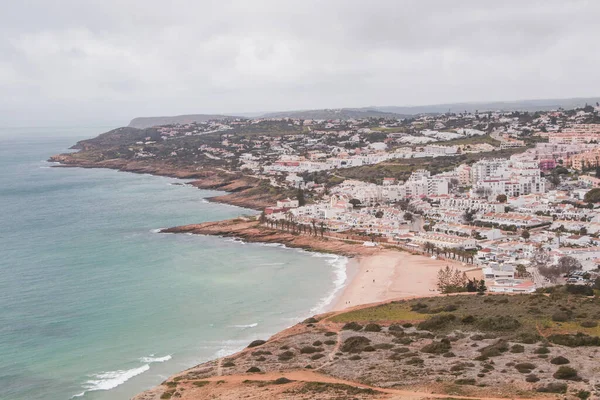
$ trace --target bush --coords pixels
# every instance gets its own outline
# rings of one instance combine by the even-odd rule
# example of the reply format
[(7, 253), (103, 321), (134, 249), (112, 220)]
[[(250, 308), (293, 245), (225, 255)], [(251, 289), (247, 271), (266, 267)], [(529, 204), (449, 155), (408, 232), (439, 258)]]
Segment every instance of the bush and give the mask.
[(409, 328), (413, 327), (413, 324), (411, 323), (406, 323), (402, 324), (402, 327), (405, 328)]
[(327, 345), (332, 345), (336, 344), (336, 341), (332, 340), (328, 340), (324, 341), (324, 344)]
[(257, 367), (254, 366), (250, 368), (245, 372), (250, 373), (257, 373), (262, 371)]
[(436, 315), (418, 324), (418, 329), (423, 330), (439, 330), (444, 328), (448, 324), (455, 320), (457, 318), (451, 314), (445, 314), (443, 315)]
[(553, 382), (544, 386), (537, 388), (537, 392), (566, 394), (568, 386), (565, 383)]
[(526, 373), (528, 374), (532, 372), (532, 370), (538, 367), (534, 364), (526, 362), (522, 363), (519, 363), (515, 365), (515, 369), (521, 373)]
[(459, 379), (456, 379), (454, 383), (458, 385), (474, 385), (476, 384), (476, 380), (472, 378), (463, 378)]
[(312, 317), (309, 318), (303, 321), (304, 324), (313, 324), (318, 322), (318, 320), (316, 318)]
[(421, 352), (425, 353), (434, 354), (442, 354), (448, 352), (451, 348), (450, 342), (448, 341), (441, 341), (439, 342), (433, 342), (421, 348)]
[(350, 357), (349, 356), (349, 360), (356, 361), (356, 360), (360, 360), (362, 358), (358, 355), (354, 355)]
[(369, 323), (364, 327), (364, 331), (369, 332), (380, 332), (381, 330), (381, 326), (377, 324), (373, 323)]
[(562, 356), (558, 356), (550, 360), (551, 364), (558, 365), (562, 365), (569, 364), (570, 362), (568, 359)]
[(284, 377), (282, 377), (273, 381), (273, 383), (278, 385), (283, 384), (287, 384), (292, 382), (293, 381), (289, 379)]
[(226, 360), (222, 365), (222, 367), (234, 367), (235, 365), (235, 363), (234, 362), (230, 360)]
[(250, 348), (257, 347), (262, 345), (266, 343), (266, 341), (262, 340), (254, 340), (246, 347)]
[(528, 344), (534, 344), (541, 340), (541, 336), (539, 334), (535, 333), (529, 333), (525, 332), (518, 335), (515, 340), (519, 342), (519, 343)]
[(526, 382), (534, 383), (540, 381), (540, 377), (539, 379), (535, 374), (530, 374), (526, 376)]
[(341, 352), (352, 353), (359, 353), (363, 351), (365, 347), (369, 346), (371, 342), (368, 338), (360, 336), (354, 336), (346, 339), (341, 347)]
[(592, 394), (588, 391), (583, 390), (579, 390), (575, 395), (577, 397), (582, 400), (584, 400), (588, 399), (591, 395)]
[(442, 356), (446, 358), (452, 358), (457, 356), (452, 352), (446, 352), (448, 353), (444, 353)]
[(475, 317), (472, 315), (467, 315), (461, 319), (461, 322), (464, 324), (470, 324), (475, 322)]
[(522, 324), (516, 319), (510, 316), (495, 316), (493, 317), (488, 317), (484, 318), (477, 323), (477, 325), (480, 329), (490, 331), (510, 331), (518, 329)]
[(311, 346), (305, 346), (301, 348), (300, 353), (303, 354), (311, 354), (319, 352), (322, 352), (323, 350), (322, 348), (318, 348)]
[(280, 361), (286, 361), (290, 360), (294, 357), (294, 353), (291, 351), (286, 351), (278, 355), (279, 362)]
[(335, 336), (338, 334), (336, 332), (327, 332), (324, 334), (326, 337)]
[(322, 345), (323, 343), (320, 341), (318, 340), (314, 342), (313, 343), (312, 345), (316, 347), (318, 347)]
[(546, 347), (540, 347), (534, 350), (534, 354), (549, 354), (550, 352), (550, 350)]
[(595, 321), (587, 320), (589, 321), (584, 321), (580, 323), (580, 327), (581, 326), (585, 328), (594, 328), (598, 326), (598, 323)]
[(578, 381), (582, 379), (578, 376), (578, 372), (573, 368), (566, 366), (561, 366), (553, 375), (554, 379), (567, 380)]
[(269, 351), (259, 350), (251, 353), (253, 357), (254, 356), (270, 355), (273, 354)]
[(600, 337), (595, 336), (591, 336), (581, 333), (574, 334), (559, 334), (549, 335), (548, 340), (552, 343), (562, 345), (570, 347), (593, 346), (600, 346)]
[(262, 362), (266, 360), (267, 359), (263, 356), (261, 356), (255, 359), (255, 360), (259, 362)]
[(388, 327), (388, 331), (395, 332), (403, 332), (403, 329), (401, 325), (397, 324), (393, 324)]
[(310, 358), (313, 360), (315, 360), (325, 357), (325, 355), (321, 353), (319, 353), (312, 355)]
[(348, 330), (359, 331), (363, 328), (362, 325), (359, 324), (355, 322), (348, 322), (350, 323), (346, 323), (342, 328), (342, 330)]
[(512, 354), (513, 353), (523, 353), (525, 349), (524, 346), (518, 344), (514, 344), (516, 345), (511, 346), (510, 350)]
[(566, 290), (568, 293), (587, 296), (594, 296), (594, 291), (592, 287), (591, 286), (583, 285), (575, 285), (567, 284), (566, 286)]
[(380, 343), (373, 346), (375, 349), (382, 350), (388, 350), (393, 348), (394, 346), (393, 344), (389, 343)]
[(412, 365), (419, 366), (424, 364), (424, 360), (420, 358), (416, 357), (414, 357), (406, 361), (407, 366), (408, 365)]
[(556, 322), (565, 322), (569, 320), (569, 314), (563, 311), (559, 311), (552, 314), (552, 320)]
[(501, 339), (495, 343), (491, 345), (484, 347), (478, 350), (481, 352), (481, 356), (476, 359), (482, 360), (491, 357), (496, 357), (509, 350), (508, 344), (505, 340)]

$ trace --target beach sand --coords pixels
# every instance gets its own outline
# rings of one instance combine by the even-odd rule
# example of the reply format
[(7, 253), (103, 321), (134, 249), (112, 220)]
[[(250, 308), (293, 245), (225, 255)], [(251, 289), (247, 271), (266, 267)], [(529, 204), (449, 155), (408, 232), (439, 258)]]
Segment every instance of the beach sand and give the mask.
[(449, 265), (464, 271), (473, 270), (466, 273), (471, 278), (481, 279), (481, 271), (470, 265), (463, 266), (461, 262), (434, 259), (423, 255), (415, 255), (405, 252), (390, 250), (381, 250), (374, 255), (360, 256), (349, 261), (358, 264), (353, 267), (354, 271), (349, 282), (335, 302), (331, 310), (336, 311), (359, 305), (397, 299), (421, 296), (429, 296), (439, 294), (436, 289), (437, 275), (439, 269)]

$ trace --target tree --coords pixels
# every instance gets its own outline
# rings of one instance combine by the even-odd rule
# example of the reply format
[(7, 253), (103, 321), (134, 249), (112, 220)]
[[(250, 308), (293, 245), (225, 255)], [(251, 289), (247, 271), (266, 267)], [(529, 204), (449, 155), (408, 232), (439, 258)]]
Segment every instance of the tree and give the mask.
[(467, 285), (469, 281), (465, 273), (453, 268), (446, 266), (445, 268), (441, 268), (438, 272), (438, 279), (437, 284), (438, 290), (442, 293), (450, 293), (463, 292), (467, 290)]
[(475, 210), (467, 209), (463, 215), (463, 220), (468, 223), (472, 222), (474, 220), (474, 216), (476, 213), (476, 211)]
[(584, 197), (584, 201), (590, 203), (596, 203), (600, 202), (600, 188), (594, 188), (587, 192)]
[(264, 224), (267, 220), (266, 215), (264, 210), (263, 210), (260, 215), (259, 220), (260, 224)]
[(406, 212), (403, 217), (404, 219), (405, 220), (410, 222), (413, 221), (413, 214), (409, 212)]
[(575, 271), (582, 269), (582, 265), (578, 260), (573, 257), (569, 256), (563, 256), (558, 260), (557, 267), (561, 274), (569, 274)]
[(380, 210), (376, 212), (375, 215), (376, 218), (382, 218), (384, 214), (383, 211)]
[(527, 271), (525, 265), (521, 264), (519, 264), (516, 266), (516, 270), (517, 276), (522, 277), (526, 276), (527, 275)]
[(507, 200), (507, 196), (504, 194), (500, 194), (496, 197), (496, 201), (500, 202), (501, 203), (505, 203)]
[(307, 203), (306, 202), (303, 189), (298, 189), (297, 194), (297, 198), (299, 206), (303, 206)]
[(524, 229), (521, 234), (521, 237), (526, 240), (530, 238), (530, 234), (529, 230), (525, 229)]
[(487, 287), (485, 283), (485, 280), (481, 279), (477, 287), (477, 292), (482, 293), (486, 292), (487, 291)]
[(356, 208), (360, 206), (361, 202), (359, 199), (353, 198), (348, 202), (352, 204), (354, 208)]

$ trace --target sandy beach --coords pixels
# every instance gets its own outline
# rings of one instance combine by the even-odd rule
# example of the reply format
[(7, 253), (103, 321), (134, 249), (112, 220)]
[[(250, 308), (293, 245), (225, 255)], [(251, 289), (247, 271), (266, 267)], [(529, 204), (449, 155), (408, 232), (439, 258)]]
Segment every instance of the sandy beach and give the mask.
[(359, 305), (390, 300), (419, 296), (429, 296), (440, 293), (436, 291), (437, 274), (439, 269), (449, 265), (464, 271), (473, 270), (466, 274), (470, 277), (482, 278), (480, 270), (474, 270), (473, 265), (464, 265), (459, 262), (433, 259), (427, 256), (411, 254), (407, 252), (388, 250), (380, 250), (376, 254), (360, 256), (349, 261), (356, 264), (354, 274), (332, 307), (332, 312)]

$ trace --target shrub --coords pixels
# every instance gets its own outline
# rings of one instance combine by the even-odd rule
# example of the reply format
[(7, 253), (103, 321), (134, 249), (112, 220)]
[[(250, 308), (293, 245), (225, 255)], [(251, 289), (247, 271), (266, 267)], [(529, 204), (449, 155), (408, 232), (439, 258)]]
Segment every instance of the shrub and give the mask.
[(495, 316), (493, 317), (487, 317), (480, 320), (477, 324), (478, 327), (483, 330), (494, 331), (509, 331), (518, 329), (522, 324), (516, 319), (510, 316)]
[(467, 315), (461, 319), (461, 322), (464, 324), (470, 324), (475, 322), (475, 317), (472, 315)]
[(458, 306), (454, 304), (448, 304), (450, 305), (446, 305), (443, 309), (443, 311), (448, 312), (452, 312), (457, 310), (458, 308)]
[(300, 353), (303, 354), (311, 354), (319, 352), (322, 352), (323, 350), (322, 348), (318, 348), (311, 346), (305, 346), (301, 348)]
[(566, 394), (568, 386), (564, 383), (554, 382), (552, 382), (544, 386), (537, 388), (537, 392), (554, 393)]
[(588, 320), (580, 323), (580, 327), (581, 326), (585, 328), (594, 328), (598, 326), (598, 323), (595, 321)]
[(423, 312), (428, 309), (428, 305), (427, 305), (423, 303), (419, 302), (417, 303), (412, 305), (411, 307), (411, 311), (420, 312), (422, 313)]
[(349, 356), (349, 360), (356, 361), (356, 360), (360, 360), (362, 358), (358, 355), (354, 355), (350, 357)]
[(262, 371), (257, 367), (254, 366), (250, 368), (245, 372), (250, 373), (257, 373)]
[(286, 361), (290, 360), (294, 357), (294, 353), (291, 351), (286, 351), (278, 355), (278, 359), (281, 361)]
[(293, 381), (289, 379), (284, 377), (282, 377), (273, 381), (273, 383), (278, 385), (283, 384), (287, 384), (292, 382)]
[(309, 318), (303, 321), (304, 324), (313, 324), (318, 322), (318, 320), (316, 318), (312, 317)]
[(600, 337), (595, 336), (591, 336), (581, 333), (574, 334), (559, 334), (549, 335), (548, 340), (552, 343), (562, 345), (570, 347), (591, 346), (600, 346)]
[(310, 358), (313, 360), (315, 360), (325, 357), (325, 355), (321, 353), (319, 353), (312, 355)]
[(388, 327), (388, 331), (401, 332), (403, 332), (403, 328), (398, 324), (393, 324)]
[(320, 341), (318, 340), (314, 342), (313, 343), (312, 345), (316, 347), (318, 347), (322, 345), (323, 343)]
[(369, 323), (364, 327), (364, 331), (371, 332), (380, 332), (381, 330), (381, 326), (377, 324), (373, 323)]
[(257, 362), (262, 362), (266, 360), (267, 359), (263, 356), (261, 356), (257, 358), (256, 359)]
[(324, 334), (326, 337), (335, 336), (338, 334), (334, 332), (327, 332)]
[(393, 344), (389, 343), (380, 343), (373, 346), (375, 349), (382, 350), (388, 350), (393, 348), (394, 346)]
[(569, 320), (569, 314), (563, 311), (559, 311), (552, 314), (552, 320), (556, 322), (565, 322)]
[(442, 355), (443, 357), (448, 358), (456, 357), (456, 355), (452, 352), (447, 352)]
[(251, 353), (253, 357), (254, 356), (270, 355), (273, 354), (269, 351), (259, 350)]
[(526, 362), (522, 363), (519, 363), (514, 366), (520, 373), (526, 373), (528, 374), (532, 372), (532, 370), (538, 367), (534, 364)]
[(530, 374), (526, 376), (526, 382), (534, 383), (540, 381), (540, 377), (539, 379), (535, 374)]
[(568, 359), (562, 356), (558, 356), (550, 360), (551, 364), (558, 365), (562, 365), (569, 364), (570, 362)]
[(456, 379), (454, 383), (458, 385), (474, 385), (476, 384), (476, 380), (472, 378), (463, 378), (459, 379)]
[(424, 364), (424, 360), (420, 358), (416, 357), (414, 357), (406, 361), (406, 364), (409, 365), (414, 365), (419, 366)]
[(421, 352), (425, 353), (434, 354), (442, 354), (448, 352), (451, 348), (450, 342), (448, 341), (441, 341), (439, 342), (433, 342), (429, 344), (424, 346), (421, 348)]
[(436, 315), (418, 324), (418, 329), (423, 330), (437, 330), (442, 329), (448, 324), (456, 319), (455, 315), (449, 314), (442, 315)]
[(359, 324), (355, 322), (348, 322), (350, 323), (346, 323), (342, 328), (342, 330), (348, 330), (359, 331), (363, 328), (362, 325)]
[(411, 350), (410, 349), (405, 347), (400, 347), (402, 348), (398, 348), (392, 349), (393, 352), (398, 353), (407, 353)]
[(528, 344), (534, 344), (538, 342), (541, 338), (540, 334), (534, 333), (529, 333), (525, 332), (518, 335), (515, 340), (519, 342), (519, 343)]
[(284, 345), (279, 348), (282, 350), (288, 350), (290, 347), (288, 345)]
[(222, 365), (222, 367), (234, 367), (235, 365), (235, 363), (234, 362), (230, 360), (226, 360)]
[(328, 345), (333, 345), (337, 342), (333, 340), (327, 340), (323, 342), (325, 343), (323, 344)]
[(513, 353), (523, 353), (525, 349), (524, 346), (518, 344), (514, 344), (516, 345), (511, 346), (510, 350), (512, 354)]
[(496, 357), (509, 350), (508, 344), (505, 340), (501, 339), (495, 343), (491, 345), (484, 347), (480, 349), (481, 355), (478, 359), (485, 359), (491, 357)]
[(578, 381), (582, 379), (578, 376), (578, 372), (573, 368), (566, 366), (561, 366), (552, 376), (556, 379), (565, 380), (569, 380)]
[(250, 348), (257, 347), (262, 345), (266, 343), (266, 341), (262, 340), (254, 340), (246, 347)]
[(567, 284), (566, 286), (566, 290), (568, 293), (589, 296), (594, 296), (594, 291), (592, 287), (591, 286), (583, 285), (573, 285)]
[(409, 328), (413, 327), (413, 324), (411, 323), (406, 323), (402, 324), (402, 327), (405, 328)]
[(588, 399), (591, 395), (590, 391), (580, 390), (574, 395), (580, 399), (584, 400)]
[(368, 338), (360, 336), (354, 336), (346, 339), (341, 347), (341, 352), (354, 353), (359, 353), (363, 351), (365, 347), (369, 346), (371, 342)]
[(407, 345), (413, 342), (413, 341), (414, 340), (409, 337), (401, 337), (391, 340), (395, 343), (406, 345)]
[(550, 353), (550, 350), (546, 347), (540, 347), (534, 350), (534, 354), (546, 354)]

